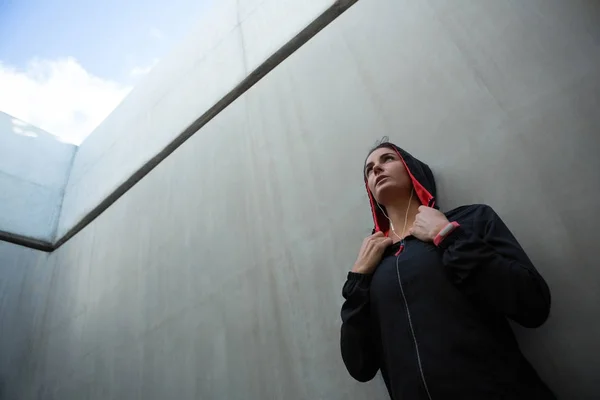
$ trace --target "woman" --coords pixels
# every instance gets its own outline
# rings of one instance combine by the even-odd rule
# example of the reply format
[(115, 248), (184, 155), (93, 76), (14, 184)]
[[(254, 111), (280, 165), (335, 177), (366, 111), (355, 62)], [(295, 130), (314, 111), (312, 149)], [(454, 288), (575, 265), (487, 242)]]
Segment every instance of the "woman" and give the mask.
[(521, 353), (506, 317), (526, 327), (533, 328), (542, 325), (548, 317), (550, 305), (549, 288), (512, 234), (492, 208), (485, 205), (464, 206), (445, 213), (437, 211), (435, 180), (428, 166), (393, 144), (384, 142), (371, 151), (365, 163), (364, 176), (375, 226), (372, 235), (365, 239), (343, 289), (344, 303), (342, 308), (341, 349), (343, 360), (351, 376), (362, 382), (370, 381), (380, 369), (391, 398), (395, 400), (406, 399), (556, 399)]

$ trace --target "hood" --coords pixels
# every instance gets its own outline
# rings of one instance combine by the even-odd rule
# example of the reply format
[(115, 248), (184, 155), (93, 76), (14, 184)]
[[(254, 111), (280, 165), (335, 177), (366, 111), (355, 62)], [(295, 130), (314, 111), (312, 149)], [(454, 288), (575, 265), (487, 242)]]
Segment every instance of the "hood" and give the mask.
[[(386, 147), (395, 150), (403, 162), (411, 180), (416, 194), (421, 204), (438, 209), (436, 198), (436, 187), (434, 178), (431, 170), (428, 165), (422, 162), (404, 150), (391, 143), (384, 143), (376, 148)], [(389, 222), (380, 209), (384, 207), (376, 202), (374, 197), (369, 189), (366, 177), (363, 173), (366, 189), (368, 194), (374, 225), (373, 233), (381, 231), (387, 235), (389, 228)]]

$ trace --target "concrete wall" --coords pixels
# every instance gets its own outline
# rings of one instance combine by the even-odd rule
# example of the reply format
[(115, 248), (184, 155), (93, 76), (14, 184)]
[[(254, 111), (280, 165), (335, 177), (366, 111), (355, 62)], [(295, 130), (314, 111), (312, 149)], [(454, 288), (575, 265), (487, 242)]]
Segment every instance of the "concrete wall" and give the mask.
[(70, 167), (77, 147), (60, 141), (55, 136), (4, 113), (0, 112), (0, 230), (10, 235), (30, 238), (36, 241), (50, 243), (54, 241), (54, 235), (58, 222), (64, 189), (67, 181)]
[(204, 127), (82, 231), (48, 257), (7, 244), (0, 247), (2, 290), (0, 353), (5, 399), (84, 399), (387, 399), (380, 378), (369, 384), (354, 383), (344, 370), (339, 353), (339, 311), (342, 285), (363, 237), (370, 233), (371, 224), (360, 173), (366, 150), (383, 134), (431, 164), (439, 184), (442, 208), (477, 202), (490, 203), (507, 222), (553, 289), (553, 315), (540, 330), (517, 329), (524, 351), (561, 399), (594, 399), (600, 391), (597, 381), (600, 289), (594, 239), (599, 220), (593, 211), (599, 200), (600, 102), (600, 16), (595, 1), (532, 1), (526, 2), (361, 0)]
[(331, 6), (349, 1), (320, 0), (219, 0), (211, 3), (185, 40), (154, 68), (146, 79), (138, 85), (116, 110), (82, 143), (74, 162), (71, 177), (68, 184), (58, 230), (59, 238), (66, 233), (149, 160), (153, 158), (197, 119), (211, 108), (274, 53)]

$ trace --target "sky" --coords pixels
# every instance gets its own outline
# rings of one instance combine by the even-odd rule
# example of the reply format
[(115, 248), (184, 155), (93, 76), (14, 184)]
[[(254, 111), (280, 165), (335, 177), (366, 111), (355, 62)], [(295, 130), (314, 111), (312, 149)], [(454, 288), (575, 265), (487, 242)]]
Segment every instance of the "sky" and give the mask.
[(0, 110), (57, 136), (63, 141), (78, 144), (113, 110), (131, 90), (190, 29), (209, 3), (216, 0), (94, 0), (0, 0)]

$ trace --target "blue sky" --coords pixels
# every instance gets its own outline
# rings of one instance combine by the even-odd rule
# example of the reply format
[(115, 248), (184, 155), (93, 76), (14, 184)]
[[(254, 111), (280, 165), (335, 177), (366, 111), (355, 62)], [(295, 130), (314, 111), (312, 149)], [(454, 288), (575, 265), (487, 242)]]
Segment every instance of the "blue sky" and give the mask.
[[(42, 97), (53, 98), (48, 88), (57, 86), (56, 82), (72, 86), (76, 80), (82, 91), (86, 90), (86, 82), (90, 81), (90, 90), (101, 91), (90, 97), (110, 99), (114, 102), (128, 92), (135, 83), (189, 31), (213, 0), (128, 0), (124, 1), (108, 0), (101, 1), (81, 0), (0, 0), (0, 88), (12, 87), (13, 101), (0, 93), (0, 110), (23, 119), (28, 118), (36, 121), (26, 121), (45, 129), (59, 136), (61, 132), (52, 132), (52, 123), (40, 122), (40, 113), (23, 110), (35, 97), (35, 87), (44, 91)], [(79, 115), (78, 120), (85, 111), (64, 110)], [(63, 121), (55, 125), (54, 130), (65, 126)], [(69, 84), (69, 75), (78, 76)], [(98, 79), (107, 84), (100, 85)], [(109, 106), (101, 106), (104, 111)]]

